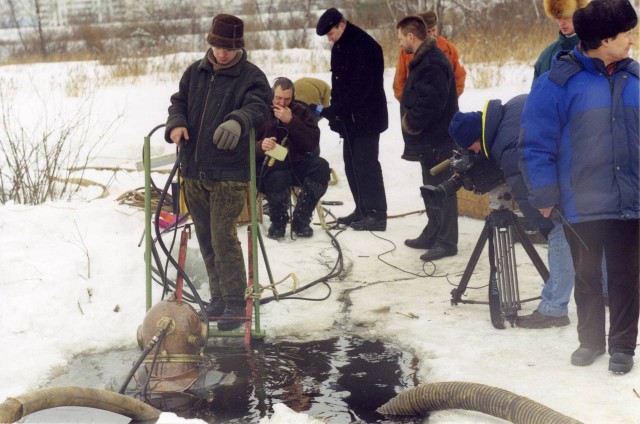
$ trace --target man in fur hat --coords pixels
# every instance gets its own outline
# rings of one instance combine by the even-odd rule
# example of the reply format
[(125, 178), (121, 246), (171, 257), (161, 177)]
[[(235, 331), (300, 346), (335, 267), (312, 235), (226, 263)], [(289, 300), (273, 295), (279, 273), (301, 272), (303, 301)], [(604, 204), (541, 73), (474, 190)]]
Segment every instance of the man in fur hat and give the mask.
[[(435, 176), (430, 174), (430, 168), (451, 157), (455, 144), (448, 131), (449, 124), (458, 107), (457, 95), (452, 65), (443, 52), (436, 47), (436, 40), (432, 37), (428, 37), (426, 24), (420, 16), (407, 16), (398, 22), (397, 27), (400, 48), (414, 56), (409, 65), (409, 72), (401, 97), (401, 120), (402, 132), (405, 145), (403, 158), (420, 162), (422, 170), (423, 184), (436, 186), (450, 178), (452, 173), (448, 170)], [(425, 201), (428, 222), (421, 236), (424, 240), (423, 248), (428, 249), (419, 257), (425, 261), (430, 261), (457, 254), (458, 230), (457, 196), (444, 197), (440, 208)]]
[(184, 192), (209, 278), (211, 301), (205, 310), (210, 318), (222, 317), (217, 323), (219, 330), (229, 330), (241, 326), (245, 321), (228, 319), (245, 315), (244, 293), (247, 281), (242, 250), (236, 231), (237, 220), (242, 211), (250, 178), (249, 147), (249, 134), (251, 127), (260, 128), (264, 123), (271, 97), (269, 84), (263, 72), (247, 60), (243, 37), (243, 20), (231, 15), (219, 14), (214, 19), (206, 40), (210, 46), (204, 58), (195, 62), (185, 71), (179, 84), (179, 91), (172, 96), (165, 132), (166, 141), (182, 147), (181, 173), (184, 178)]
[(547, 217), (558, 208), (572, 228), (565, 227), (565, 234), (571, 250), (576, 275), (574, 295), (577, 308), (579, 347), (571, 356), (571, 363), (576, 366), (588, 366), (607, 351), (605, 310), (601, 279), (601, 261), (604, 253), (608, 278), (610, 324), (608, 334), (609, 372), (623, 374), (631, 371), (637, 341), (640, 306), (639, 280), (640, 154), (638, 111), (639, 105), (639, 64), (627, 56), (634, 41), (632, 31), (637, 24), (637, 14), (628, 0), (593, 0), (585, 8), (575, 11), (573, 21), (580, 43), (573, 51), (560, 54), (554, 67), (535, 81), (524, 109), (519, 144), (521, 155), (520, 166), (529, 190), (529, 202)]
[(559, 28), (559, 38), (543, 50), (535, 64), (534, 69), (534, 80), (552, 67), (554, 59), (560, 51), (571, 50), (577, 45), (579, 40), (575, 32), (572, 17), (575, 11), (586, 6), (589, 0), (543, 0), (546, 15), (550, 18), (556, 20)]

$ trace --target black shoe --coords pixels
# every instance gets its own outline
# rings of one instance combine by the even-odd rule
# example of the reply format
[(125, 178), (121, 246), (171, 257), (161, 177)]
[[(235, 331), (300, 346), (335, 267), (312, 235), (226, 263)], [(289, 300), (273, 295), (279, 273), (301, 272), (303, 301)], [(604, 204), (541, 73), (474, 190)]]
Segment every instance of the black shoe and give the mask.
[(218, 330), (223, 331), (227, 331), (235, 329), (242, 326), (245, 322), (246, 310), (246, 303), (238, 301), (231, 301), (227, 303), (224, 312), (217, 322), (217, 326)]
[(286, 230), (286, 222), (284, 225), (277, 223), (273, 223), (273, 221), (268, 230), (268, 232), (267, 237), (273, 239), (279, 239), (284, 238)]
[(420, 259), (424, 261), (432, 261), (446, 257), (453, 256), (457, 255), (457, 249), (447, 249), (437, 246), (433, 248), (428, 250), (420, 256)]
[(609, 362), (609, 372), (616, 374), (625, 374), (629, 372), (633, 368), (634, 362), (632, 355), (619, 352), (615, 352), (611, 354)]
[(370, 216), (362, 219), (358, 221), (352, 222), (350, 225), (351, 228), (357, 231), (385, 231), (387, 223), (385, 218), (375, 218)]
[(584, 347), (580, 347), (572, 353), (571, 358), (571, 364), (575, 366), (587, 366), (592, 364), (598, 356), (605, 354), (605, 347), (594, 349)]
[(352, 223), (360, 220), (364, 218), (363, 217), (360, 213), (354, 211), (350, 214), (348, 216), (342, 217), (337, 218), (338, 225), (339, 224), (340, 224), (348, 226)]
[(434, 241), (430, 240), (422, 233), (420, 236), (414, 239), (405, 239), (404, 244), (408, 247), (416, 249), (432, 249), (434, 246)]
[(209, 319), (214, 319), (220, 317), (224, 312), (226, 305), (222, 298), (212, 298), (209, 303), (205, 308), (205, 310)]
[(294, 218), (292, 225), (292, 229), (299, 237), (303, 237), (308, 238), (313, 236), (313, 230), (308, 222), (301, 220), (297, 220)]
[(516, 326), (523, 328), (536, 329), (540, 329), (556, 327), (561, 327), (569, 325), (570, 323), (568, 316), (555, 317), (542, 314), (536, 310), (532, 314), (516, 318)]

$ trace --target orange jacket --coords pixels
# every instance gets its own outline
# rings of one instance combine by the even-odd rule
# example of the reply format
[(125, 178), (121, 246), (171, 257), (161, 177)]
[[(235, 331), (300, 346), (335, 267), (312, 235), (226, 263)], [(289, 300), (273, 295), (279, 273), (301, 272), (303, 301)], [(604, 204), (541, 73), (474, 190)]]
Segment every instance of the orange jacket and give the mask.
[[(443, 37), (438, 35), (436, 38), (436, 46), (445, 53), (452, 65), (456, 84), (456, 89), (458, 97), (463, 93), (466, 76), (466, 71), (459, 62), (459, 55), (454, 45)], [(398, 101), (401, 99), (402, 93), (408, 74), (408, 65), (414, 55), (405, 53), (402, 49), (399, 56), (393, 84), (394, 95)]]

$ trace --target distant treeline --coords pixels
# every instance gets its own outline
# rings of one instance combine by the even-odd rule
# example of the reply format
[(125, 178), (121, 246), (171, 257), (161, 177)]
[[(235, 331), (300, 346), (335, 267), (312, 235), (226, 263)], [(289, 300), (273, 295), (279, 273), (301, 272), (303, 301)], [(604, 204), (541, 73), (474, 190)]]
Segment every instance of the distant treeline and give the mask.
[[(201, 51), (206, 47), (205, 36), (212, 18), (204, 13), (228, 12), (237, 14), (245, 20), (245, 36), (247, 49), (281, 50), (295, 48), (312, 49), (322, 46), (323, 39), (315, 35), (315, 25), (320, 14), (334, 2), (315, 0), (292, 1), (278, 0), (248, 0), (233, 3), (233, 11), (214, 7), (202, 8), (203, 0), (171, 0), (163, 3), (152, 2), (153, 6), (138, 12), (135, 17), (117, 22), (107, 22), (103, 15), (93, 17), (89, 11), (65, 26), (47, 26), (41, 13), (34, 11), (29, 26), (25, 26), (25, 20), (9, 10), (5, 11), (5, 21), (10, 20), (13, 28), (0, 30), (0, 60), (5, 63), (15, 63), (48, 60), (77, 60), (96, 59), (108, 64), (125, 57), (154, 56), (184, 51)], [(503, 63), (507, 60), (534, 61), (541, 50), (558, 36), (555, 22), (543, 15), (542, 0), (504, 0), (500, 1), (456, 0), (343, 0), (338, 7), (350, 21), (370, 32), (383, 46), (387, 66), (395, 66), (398, 48), (395, 23), (404, 16), (434, 9), (440, 17), (439, 33), (453, 41), (460, 52), (463, 63)], [(46, 0), (34, 0), (32, 4), (37, 5)], [(10, 7), (16, 0), (7, 0)], [(209, 6), (217, 2), (208, 1)]]

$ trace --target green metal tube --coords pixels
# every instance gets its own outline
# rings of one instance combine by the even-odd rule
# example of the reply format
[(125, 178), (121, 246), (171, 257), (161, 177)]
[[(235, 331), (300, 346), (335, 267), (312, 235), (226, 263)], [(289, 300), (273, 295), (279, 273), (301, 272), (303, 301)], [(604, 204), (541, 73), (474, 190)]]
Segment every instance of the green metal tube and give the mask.
[(274, 281), (271, 270), (269, 262), (261, 233), (258, 230), (257, 235), (257, 236), (263, 257), (265, 264), (267, 273), (269, 278), (270, 284), (274, 285)]
[(143, 154), (144, 172), (145, 202), (145, 254), (144, 254), (146, 270), (146, 312), (151, 308), (152, 298), (152, 264), (151, 259), (152, 251), (151, 218), (151, 188), (150, 190), (151, 180), (150, 151), (150, 138), (148, 135), (144, 140)]
[[(259, 293), (259, 289), (258, 250), (257, 234), (259, 231), (256, 210), (257, 187), (256, 186), (256, 154), (255, 150), (256, 146), (255, 133), (255, 129), (252, 127), (250, 131), (250, 171), (251, 175), (250, 190), (251, 235), (252, 236), (253, 276), (253, 293)], [(260, 333), (260, 302), (258, 300), (253, 302), (254, 310), (254, 329), (256, 333)]]

